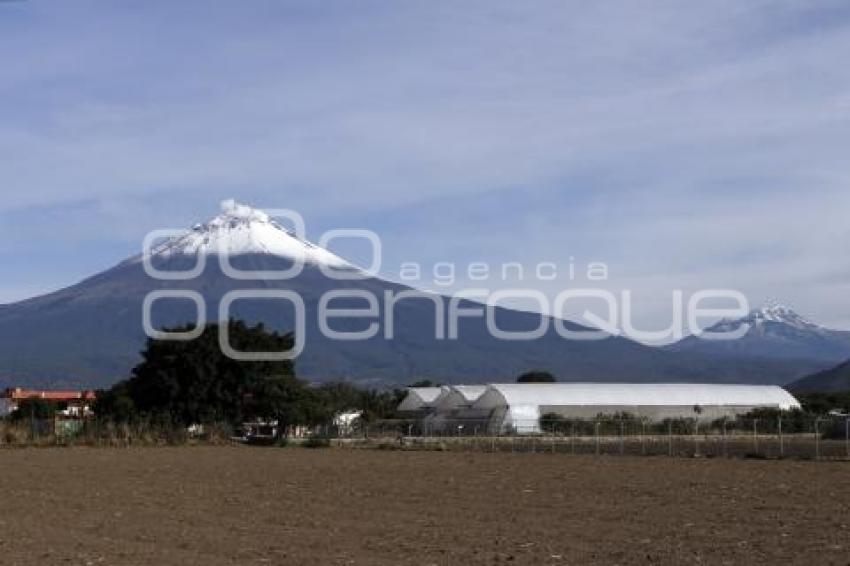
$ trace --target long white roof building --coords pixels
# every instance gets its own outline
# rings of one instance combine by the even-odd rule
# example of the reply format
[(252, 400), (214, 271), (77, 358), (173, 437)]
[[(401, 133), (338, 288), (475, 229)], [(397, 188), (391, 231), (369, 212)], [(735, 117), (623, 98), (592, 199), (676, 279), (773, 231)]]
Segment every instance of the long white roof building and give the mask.
[(406, 399), (399, 406), (400, 411), (417, 411), (427, 413), (423, 428), (451, 428), (464, 427), (481, 430), (539, 432), (539, 418), (549, 412), (566, 418), (591, 419), (600, 415), (627, 414), (653, 421), (666, 419), (691, 418), (705, 421), (744, 414), (759, 408), (786, 410), (800, 408), (799, 401), (779, 386), (673, 383), (536, 383), (520, 384), (513, 383), (482, 386), (455, 386), (436, 388), (411, 388)]
[(613, 407), (634, 406), (712, 406), (773, 407), (784, 410), (799, 408), (799, 401), (779, 386), (709, 384), (682, 384), (668, 383), (646, 384), (586, 383), (539, 383), (535, 384), (490, 384), (486, 392), (477, 399), (475, 406), (479, 408), (491, 408), (501, 405), (574, 406)]

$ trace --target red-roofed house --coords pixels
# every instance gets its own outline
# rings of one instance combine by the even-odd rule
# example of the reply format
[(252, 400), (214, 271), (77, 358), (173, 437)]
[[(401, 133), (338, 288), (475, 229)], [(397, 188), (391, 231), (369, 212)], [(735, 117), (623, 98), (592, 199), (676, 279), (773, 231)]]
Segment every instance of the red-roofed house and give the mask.
[(4, 391), (1, 405), (8, 414), (15, 411), (21, 401), (36, 398), (56, 403), (61, 403), (68, 406), (62, 412), (65, 416), (76, 417), (82, 417), (91, 415), (91, 406), (96, 399), (95, 391), (74, 391), (38, 390), (19, 388), (9, 388)]

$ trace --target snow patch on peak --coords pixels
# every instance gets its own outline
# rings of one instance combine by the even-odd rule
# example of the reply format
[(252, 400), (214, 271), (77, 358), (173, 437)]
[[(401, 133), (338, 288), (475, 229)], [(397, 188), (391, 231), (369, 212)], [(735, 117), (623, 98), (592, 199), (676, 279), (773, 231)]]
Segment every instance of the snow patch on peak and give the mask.
[(752, 331), (759, 332), (763, 331), (766, 323), (771, 323), (805, 331), (820, 332), (823, 328), (798, 314), (790, 307), (774, 301), (768, 301), (760, 307), (752, 310), (744, 317), (737, 319), (724, 319), (707, 330), (711, 332), (727, 332), (736, 330), (746, 323)]
[(814, 328), (818, 326), (814, 323), (797, 314), (793, 309), (780, 303), (773, 301), (769, 301), (757, 309), (751, 311), (745, 320), (748, 322), (754, 322), (758, 324), (766, 321), (787, 324), (800, 328)]
[(299, 237), (275, 221), (265, 212), (240, 203), (233, 199), (228, 199), (221, 202), (221, 214), (204, 223), (195, 224), (188, 232), (170, 238), (149, 250), (152, 256), (162, 258), (181, 255), (222, 255), (233, 256), (251, 254), (267, 254), (315, 265), (321, 265), (342, 269), (357, 269), (355, 266), (329, 251)]

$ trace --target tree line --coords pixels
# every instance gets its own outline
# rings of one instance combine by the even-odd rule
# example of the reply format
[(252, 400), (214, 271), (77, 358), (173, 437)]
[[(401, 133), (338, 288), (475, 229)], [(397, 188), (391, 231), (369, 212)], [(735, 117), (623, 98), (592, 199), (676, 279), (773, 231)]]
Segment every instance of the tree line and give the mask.
[[(146, 421), (163, 426), (185, 427), (193, 424), (224, 423), (237, 426), (249, 421), (278, 421), (282, 429), (298, 425), (311, 427), (330, 423), (336, 414), (350, 410), (362, 411), (361, 422), (366, 423), (397, 417), (396, 408), (406, 394), (406, 389), (379, 390), (361, 388), (346, 382), (333, 382), (313, 386), (297, 378), (294, 364), (291, 360), (271, 361), (239, 361), (224, 355), (218, 343), (219, 323), (209, 323), (197, 339), (186, 341), (148, 339), (141, 354), (142, 360), (131, 372), (131, 376), (107, 389), (98, 391), (93, 410), (98, 419), (118, 424)], [(230, 343), (238, 351), (268, 352), (285, 351), (293, 348), (294, 336), (290, 333), (280, 333), (266, 328), (262, 323), (252, 326), (237, 320), (229, 320)], [(22, 400), (10, 420), (50, 420), (64, 405), (37, 398)], [(557, 379), (548, 372), (536, 370), (524, 373), (516, 379), (521, 383), (553, 383)], [(412, 387), (440, 386), (435, 381), (423, 380), (411, 384)], [(167, 329), (171, 332), (187, 332), (194, 328), (191, 324)]]
[[(329, 423), (335, 414), (348, 410), (363, 410), (363, 422), (394, 417), (397, 405), (406, 392), (402, 390), (383, 391), (359, 388), (349, 383), (330, 383), (314, 386), (296, 377), (293, 361), (238, 361), (223, 355), (218, 342), (218, 325), (214, 323), (206, 326), (199, 338), (189, 341), (180, 341), (149, 339), (142, 354), (142, 362), (133, 369), (131, 377), (116, 384), (108, 390), (99, 391), (94, 411), (98, 417), (121, 423), (143, 418), (168, 419), (175, 425), (186, 426), (197, 423), (227, 422), (235, 425), (254, 420), (266, 421), (277, 420), (283, 428), (294, 425), (312, 426)], [(241, 321), (230, 320), (228, 324), (231, 343), (237, 351), (272, 352), (290, 350), (295, 339), (291, 333), (283, 334), (267, 329), (262, 323), (250, 327)], [(187, 331), (192, 328), (187, 326), (169, 330), (175, 332)]]

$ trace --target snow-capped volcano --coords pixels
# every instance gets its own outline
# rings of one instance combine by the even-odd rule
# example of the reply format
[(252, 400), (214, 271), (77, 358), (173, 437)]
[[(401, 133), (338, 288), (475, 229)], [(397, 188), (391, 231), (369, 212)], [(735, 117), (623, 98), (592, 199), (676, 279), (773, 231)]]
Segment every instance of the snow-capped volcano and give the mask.
[(798, 329), (816, 332), (823, 330), (829, 332), (829, 330), (810, 321), (797, 313), (789, 307), (776, 302), (767, 302), (762, 306), (749, 312), (746, 316), (738, 319), (725, 319), (707, 330), (712, 332), (735, 330), (745, 324), (757, 330), (764, 329), (766, 323), (779, 324)]
[(819, 325), (803, 317), (787, 306), (774, 302), (769, 302), (738, 319), (725, 319), (706, 329), (705, 334), (733, 332), (745, 327), (746, 331), (741, 338), (733, 340), (706, 340), (698, 336), (690, 336), (675, 344), (670, 348), (681, 351), (697, 351), (719, 355), (727, 354), (785, 359), (806, 359), (836, 362), (850, 358), (850, 332), (830, 329)]
[[(331, 252), (299, 237), (273, 219), (265, 212), (229, 199), (221, 203), (222, 213), (204, 223), (197, 224), (185, 233), (170, 238), (153, 246), (149, 251), (152, 256), (160, 259), (184, 255), (228, 255), (267, 254), (295, 261), (343, 269), (350, 269), (355, 267)], [(140, 255), (133, 260), (140, 261)]]

